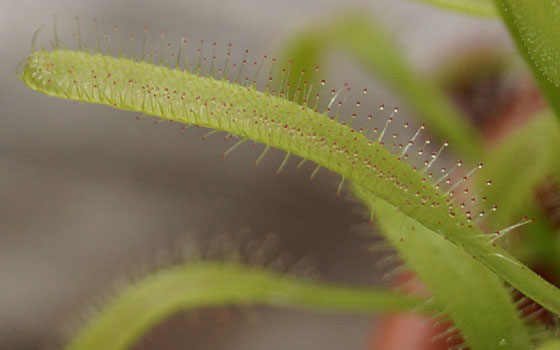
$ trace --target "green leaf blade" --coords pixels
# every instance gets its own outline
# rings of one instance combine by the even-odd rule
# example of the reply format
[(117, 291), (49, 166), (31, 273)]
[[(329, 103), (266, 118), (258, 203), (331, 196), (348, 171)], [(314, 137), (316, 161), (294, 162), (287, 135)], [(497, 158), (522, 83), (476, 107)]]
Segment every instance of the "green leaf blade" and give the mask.
[(201, 261), (164, 269), (124, 288), (101, 309), (99, 314), (90, 319), (86, 324), (73, 338), (66, 349), (75, 350), (114, 350), (127, 349), (134, 345), (145, 332), (161, 321), (175, 313), (205, 307), (215, 307), (234, 304), (254, 304), (305, 309), (317, 311), (328, 311), (361, 313), (407, 311), (421, 306), (422, 300), (376, 289), (356, 288), (305, 281), (256, 268), (230, 263), (206, 262)]
[(536, 1), (512, 0), (502, 0), (504, 10), (508, 12), (511, 19), (518, 31), (524, 46), (531, 58), (533, 63), (544, 76), (558, 88), (560, 81), (560, 39), (558, 35), (560, 32), (560, 1), (556, 0)]
[(56, 50), (52, 52), (43, 51), (34, 53), (24, 67), (22, 79), (29, 87), (53, 96), (87, 102), (104, 104), (121, 109), (134, 111), (180, 122), (208, 127), (242, 136), (305, 158), (334, 171), (368, 191), (377, 198), (383, 199), (412, 219), (452, 242), (531, 298), (553, 311), (560, 312), (560, 292), (502, 249), (489, 244), (488, 236), (471, 224), (456, 206), (447, 202), (448, 196), (431, 183), (420, 171), (416, 171), (381, 145), (368, 139), (362, 134), (319, 113), (290, 101), (258, 91), (252, 88), (210, 78), (200, 77), (188, 72), (159, 67), (122, 58), (116, 58), (71, 51)]
[(560, 80), (560, 70), (557, 59), (560, 58), (560, 41), (558, 37), (560, 26), (558, 22), (560, 7), (559, 0), (542, 1), (506, 0), (495, 0), (497, 8), (513, 39), (521, 55), (529, 66), (538, 85), (547, 99), (550, 106), (555, 112), (556, 116), (560, 119), (560, 88), (557, 84)]
[(403, 259), (428, 287), (437, 302), (449, 316), (455, 325), (460, 330), (471, 349), (530, 349), (529, 337), (509, 294), (500, 279), (476, 260), (459, 248), (414, 220), (397, 211), (385, 201), (378, 199), (371, 201), (371, 194), (357, 186), (353, 186), (353, 193), (374, 211), (378, 225), (382, 228), (383, 234), (387, 237)]

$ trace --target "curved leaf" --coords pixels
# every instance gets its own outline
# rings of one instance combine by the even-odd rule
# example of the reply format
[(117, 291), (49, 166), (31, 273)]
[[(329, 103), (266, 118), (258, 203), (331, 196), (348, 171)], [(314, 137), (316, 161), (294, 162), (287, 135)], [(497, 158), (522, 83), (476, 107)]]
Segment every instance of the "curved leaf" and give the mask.
[(381, 145), (368, 139), (364, 135), (317, 112), (282, 98), (257, 91), (252, 88), (206, 77), (201, 77), (186, 71), (174, 70), (131, 60), (73, 51), (57, 50), (34, 52), (25, 65), (21, 78), (29, 87), (50, 95), (74, 100), (104, 104), (126, 110), (131, 110), (176, 121), (225, 131), (275, 147), (305, 158), (334, 171), (397, 208), (404, 214), (457, 245), (491, 269), (508, 282), (545, 307), (556, 312), (560, 312), (560, 292), (502, 249), (489, 243), (488, 236), (471, 224), (449, 198), (425, 177)]
[(258, 304), (281, 307), (294, 307), (313, 310), (366, 313), (378, 311), (407, 311), (420, 306), (421, 300), (379, 290), (354, 288), (304, 281), (259, 269), (230, 263), (202, 262), (192, 262), (184, 265), (164, 269), (126, 287), (100, 309), (100, 313), (88, 321), (85, 327), (78, 332), (68, 345), (67, 349), (84, 350), (114, 350), (127, 349), (134, 345), (144, 333), (159, 322), (180, 311), (234, 304)]

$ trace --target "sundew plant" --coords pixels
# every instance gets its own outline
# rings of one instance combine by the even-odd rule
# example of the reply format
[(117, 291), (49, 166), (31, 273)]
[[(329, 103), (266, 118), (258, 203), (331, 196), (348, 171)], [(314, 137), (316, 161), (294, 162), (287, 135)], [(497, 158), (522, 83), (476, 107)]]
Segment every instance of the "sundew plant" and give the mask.
[[(446, 320), (463, 340), (454, 349), (556, 349), (556, 321), (546, 325), (538, 316), (547, 313), (555, 320), (560, 310), (560, 290), (539, 276), (528, 266), (545, 246), (556, 271), (560, 266), (551, 247), (557, 246), (557, 229), (548, 221), (559, 212), (557, 207), (549, 217), (539, 212), (532, 198), (533, 188), (546, 179), (557, 186), (560, 182), (560, 87), (560, 37), (560, 1), (490, 0), (428, 0), (424, 2), (479, 16), (493, 17), (504, 22), (550, 107), (488, 152), (479, 131), (443, 96), (436, 82), (414, 71), (373, 19), (354, 13), (341, 15), (325, 24), (318, 25), (294, 38), (277, 59), (267, 57), (254, 61), (230, 62), (230, 47), (223, 64), (216, 63), (215, 44), (192, 50), (185, 38), (176, 46), (149, 47), (145, 36), (138, 46), (117, 47), (97, 30), (94, 44), (84, 42), (78, 22), (74, 49), (59, 40), (55, 21), (50, 50), (39, 46), (34, 36), (32, 52), (17, 73), (27, 87), (54, 97), (109, 106), (189, 126), (196, 125), (237, 138), (237, 142), (223, 153), (224, 157), (245, 142), (262, 144), (263, 152), (254, 163), (258, 164), (272, 147), (286, 152), (279, 172), (292, 156), (315, 165), (310, 177), (325, 168), (341, 176), (337, 192), (347, 193), (362, 202), (368, 220), (376, 225), (407, 266), (428, 287), (428, 296), (409, 295), (391, 290), (325, 284), (234, 261), (192, 261), (159, 270), (121, 289), (67, 341), (67, 349), (129, 349), (151, 328), (176, 312), (204, 307), (237, 304), (253, 304), (359, 313), (406, 311)], [(407, 108), (414, 110), (425, 124), (413, 126), (398, 120), (398, 109), (381, 106), (373, 114), (364, 113), (359, 107), (362, 101), (370, 97), (365, 89), (356, 93), (347, 86), (330, 89), (317, 68), (332, 47), (344, 51), (398, 92)], [(519, 229), (537, 234), (539, 238), (530, 241), (522, 260), (503, 242)], [(450, 147), (463, 158), (451, 163), (441, 160)], [(539, 304), (537, 309), (526, 310), (527, 300)], [(438, 142), (426, 136), (427, 131), (445, 141)], [(355, 126), (361, 117), (364, 127)]]

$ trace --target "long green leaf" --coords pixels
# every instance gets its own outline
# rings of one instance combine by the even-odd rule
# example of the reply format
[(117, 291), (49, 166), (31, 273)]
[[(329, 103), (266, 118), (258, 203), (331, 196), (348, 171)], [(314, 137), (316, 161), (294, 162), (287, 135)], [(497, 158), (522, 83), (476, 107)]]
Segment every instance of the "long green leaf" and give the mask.
[(287, 100), (243, 86), (207, 77), (200, 77), (189, 72), (130, 60), (67, 50), (34, 52), (25, 65), (21, 77), (29, 87), (50, 95), (74, 100), (104, 104), (121, 109), (134, 111), (180, 122), (208, 127), (242, 136), (305, 158), (334, 171), (397, 208), (404, 214), (454, 243), (524, 293), (552, 311), (560, 312), (560, 292), (502, 249), (492, 244), (484, 233), (470, 222), (452, 202), (447, 203), (449, 196), (441, 191), (418, 171), (412, 170), (410, 166), (381, 145), (368, 139), (348, 126), (337, 122), (320, 113)]
[(421, 120), (430, 126), (430, 131), (449, 141), (458, 152), (469, 160), (481, 160), (480, 136), (443, 94), (434, 82), (413, 69), (396, 46), (395, 41), (389, 33), (376, 23), (375, 19), (358, 13), (338, 14), (336, 19), (326, 21), (296, 35), (292, 41), (287, 44), (282, 53), (283, 61), (293, 60), (291, 85), (296, 87), (300, 71), (313, 72), (316, 65), (324, 62), (326, 52), (335, 49), (341, 50), (357, 61), (374, 76), (379, 77), (399, 94), (407, 108), (419, 114)]
[(372, 194), (355, 185), (353, 189), (354, 194), (373, 210), (384, 235), (388, 238), (403, 259), (428, 287), (438, 303), (450, 317), (472, 349), (530, 349), (528, 333), (519, 317), (518, 313), (511, 301), (511, 297), (497, 276), (459, 248), (422, 225), (399, 212), (385, 201), (380, 199), (371, 200)]
[(222, 263), (201, 261), (164, 269), (124, 288), (102, 308), (98, 314), (90, 319), (71, 341), (67, 348), (74, 350), (119, 350), (131, 348), (147, 330), (171, 315), (181, 311), (235, 304), (254, 304), (325, 311), (364, 313), (398, 311), (409, 311), (414, 308), (423, 307), (419, 299), (373, 289), (355, 288), (304, 281), (288, 276), (270, 272), (257, 268), (244, 266), (233, 263)]
[(492, 0), (414, 0), (414, 1), (420, 2), (454, 11), (462, 13), (484, 17), (492, 18), (497, 16), (497, 13), (494, 7)]
[(503, 20), (509, 30), (514, 41), (521, 55), (529, 66), (541, 90), (546, 97), (550, 106), (555, 112), (556, 116), (560, 119), (560, 88), (557, 84), (560, 80), (559, 60), (560, 56), (560, 42), (558, 35), (560, 28), (559, 20), (560, 16), (560, 0), (537, 0), (533, 1), (519, 0), (495, 0)]

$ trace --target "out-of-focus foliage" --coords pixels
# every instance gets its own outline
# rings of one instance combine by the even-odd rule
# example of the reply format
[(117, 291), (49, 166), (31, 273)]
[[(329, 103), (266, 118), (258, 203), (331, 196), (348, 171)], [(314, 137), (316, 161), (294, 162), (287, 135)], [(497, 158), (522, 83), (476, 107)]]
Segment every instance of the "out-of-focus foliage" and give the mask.
[(492, 18), (497, 16), (492, 0), (413, 0), (415, 1), (425, 3), (434, 6), (462, 13), (484, 17), (488, 17)]
[[(355, 60), (375, 77), (380, 79), (397, 92), (402, 99), (403, 106), (415, 112), (430, 127), (430, 131), (448, 140), (453, 145), (453, 149), (468, 159), (475, 161), (481, 158), (480, 135), (446, 98), (432, 79), (426, 77), (415, 69), (406, 61), (391, 35), (371, 17), (357, 13), (339, 14), (336, 19), (329, 19), (312, 27), (293, 38), (286, 46), (282, 54), (284, 64), (292, 60), (292, 72), (312, 72), (315, 66), (323, 64), (329, 51), (340, 50)], [(296, 86), (299, 75), (292, 73), (291, 86)]]

